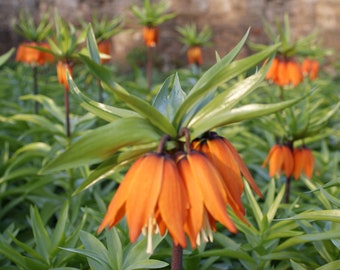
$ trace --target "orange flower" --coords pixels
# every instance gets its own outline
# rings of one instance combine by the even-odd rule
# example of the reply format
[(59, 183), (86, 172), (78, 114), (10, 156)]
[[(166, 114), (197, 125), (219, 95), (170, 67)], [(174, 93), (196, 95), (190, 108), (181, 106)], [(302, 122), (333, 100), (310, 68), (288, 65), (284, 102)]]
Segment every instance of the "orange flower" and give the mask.
[(203, 61), (202, 54), (202, 50), (200, 46), (191, 46), (193, 47), (189, 47), (187, 51), (187, 55), (188, 63), (191, 64), (202, 65)]
[(16, 57), (16, 61), (25, 63), (33, 65), (38, 63), (40, 52), (38, 49), (32, 48), (38, 44), (35, 42), (23, 42), (25, 43), (20, 44), (17, 50)]
[(266, 79), (272, 81), (276, 84), (283, 87), (284, 86), (291, 84), (295, 86), (302, 82), (303, 78), (301, 68), (298, 62), (295, 61), (290, 59), (284, 59), (274, 58), (273, 62), (266, 75)]
[[(50, 63), (54, 62), (55, 59), (54, 55), (48, 52), (40, 51), (39, 59), (38, 60), (38, 64), (40, 65), (44, 65), (46, 63)], [(39, 44), (39, 46), (49, 50), (50, 48), (50, 47), (48, 43), (43, 42)]]
[(244, 217), (245, 211), (241, 200), (241, 196), (244, 189), (244, 185), (242, 177), (243, 175), (245, 178), (259, 196), (263, 197), (254, 180), (236, 150), (229, 141), (215, 133), (208, 133), (211, 135), (207, 138), (199, 139), (193, 142), (193, 148), (207, 155), (207, 156), (216, 168), (222, 177), (224, 183), (224, 187), (229, 199), (229, 203), (235, 213), (241, 219), (245, 221)]
[(176, 158), (178, 170), (185, 184), (190, 206), (188, 216), (185, 225), (185, 230), (189, 237), (192, 247), (195, 248), (197, 243), (199, 246), (202, 237), (204, 241), (212, 240), (212, 231), (215, 230), (215, 222), (218, 221), (231, 231), (232, 233), (236, 233), (237, 229), (227, 213), (226, 206), (228, 203), (229, 199), (226, 193), (223, 180), (220, 174), (211, 162), (203, 153), (193, 150), (188, 153), (179, 153)]
[(277, 80), (277, 71), (279, 63), (280, 62), (278, 58), (276, 57), (275, 57), (272, 62), (270, 67), (269, 68), (265, 77), (265, 79), (275, 81)]
[(98, 230), (100, 233), (107, 225), (110, 229), (121, 220), (125, 213), (129, 230), (129, 235), (131, 242), (135, 242), (142, 231), (146, 231), (148, 238), (148, 243), (147, 252), (152, 253), (152, 246), (151, 237), (155, 230), (159, 230), (162, 235), (167, 228), (176, 245), (186, 248), (186, 241), (184, 229), (184, 224), (188, 209), (188, 204), (185, 192), (185, 187), (177, 169), (175, 161), (167, 155), (156, 153), (149, 153), (136, 160), (125, 176), (110, 203), (106, 214)]
[(60, 61), (58, 61), (56, 66), (57, 72), (58, 81), (59, 83), (64, 85), (65, 89), (67, 90), (69, 89), (69, 85), (67, 79), (67, 74), (66, 72), (67, 70), (72, 77), (72, 68), (70, 64), (66, 62)]
[(292, 175), (294, 167), (294, 162), (293, 155), (291, 150), (288, 146), (276, 144), (271, 148), (269, 153), (262, 165), (262, 167), (266, 166), (269, 162), (269, 176), (272, 177), (283, 172), (285, 173), (286, 177), (290, 177)]
[(100, 53), (107, 55), (107, 57), (101, 57), (100, 60), (102, 65), (103, 64), (108, 62), (111, 60), (108, 57), (111, 53), (111, 44), (110, 40), (105, 40), (98, 42), (98, 49)]
[(43, 42), (42, 43), (30, 42), (25, 42), (21, 44), (20, 44), (17, 50), (16, 57), (16, 61), (26, 63), (32, 65), (43, 65), (47, 62), (53, 62), (55, 57), (51, 54), (40, 50), (33, 47), (43, 47), (47, 49), (49, 49), (50, 48), (48, 44)]
[(145, 26), (143, 29), (143, 36), (145, 43), (147, 47), (154, 47), (157, 45), (158, 41), (159, 31), (158, 27), (149, 26)]
[(293, 152), (294, 160), (294, 166), (293, 175), (296, 181), (299, 178), (302, 172), (302, 170), (308, 179), (312, 177), (314, 165), (314, 157), (311, 150), (305, 147), (301, 148), (295, 148)]
[(318, 61), (309, 59), (310, 58), (305, 58), (302, 63), (302, 72), (304, 76), (310, 76), (308, 77), (312, 80), (316, 79), (316, 78), (318, 74), (319, 69), (319, 65)]
[(293, 86), (296, 86), (302, 82), (303, 78), (301, 68), (298, 62), (292, 61), (288, 61), (287, 64), (287, 70), (289, 81)]

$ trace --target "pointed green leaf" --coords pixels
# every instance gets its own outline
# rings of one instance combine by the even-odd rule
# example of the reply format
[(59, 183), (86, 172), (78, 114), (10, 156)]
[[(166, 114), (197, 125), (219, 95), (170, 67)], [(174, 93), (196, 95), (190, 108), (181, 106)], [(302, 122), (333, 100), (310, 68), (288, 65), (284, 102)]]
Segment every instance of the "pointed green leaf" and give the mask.
[(102, 161), (111, 156), (122, 148), (134, 145), (139, 145), (146, 144), (160, 140), (160, 135), (149, 122), (141, 118), (134, 118), (122, 118), (106, 125), (98, 128), (87, 133), (72, 145), (63, 153), (41, 170), (44, 172), (50, 172), (58, 170), (65, 169), (91, 164)]
[(177, 127), (179, 125), (184, 126), (192, 119), (187, 119), (185, 116), (191, 109), (194, 105), (198, 103), (202, 97), (206, 95), (220, 85), (225, 82), (243, 73), (263, 60), (268, 57), (275, 52), (279, 45), (274, 45), (258, 53), (240, 60), (232, 62), (234, 63), (225, 62), (225, 57), (208, 70), (195, 85), (193, 89), (190, 92), (186, 100), (178, 110), (175, 117), (174, 122)]
[(27, 95), (19, 97), (22, 100), (34, 100), (38, 102), (43, 105), (44, 109), (53, 116), (61, 123), (64, 123), (65, 119), (65, 114), (61, 108), (56, 105), (54, 101), (50, 98), (43, 95)]
[(329, 270), (340, 269), (340, 260), (336, 260), (336, 261), (331, 262), (323, 265), (315, 269), (316, 270)]
[(4, 54), (0, 56), (0, 67), (6, 63), (6, 62), (11, 56), (15, 50), (15, 48), (11, 48), (9, 51)]
[(190, 127), (192, 137), (194, 138), (207, 131), (215, 128), (225, 126), (229, 124), (238, 122), (270, 114), (280, 110), (282, 110), (299, 102), (303, 98), (299, 98), (291, 100), (272, 104), (251, 104), (247, 105), (227, 111), (223, 111), (219, 114), (210, 117), (209, 121), (198, 120), (195, 125)]
[(115, 93), (117, 97), (124, 101), (126, 105), (132, 109), (140, 115), (147, 119), (156, 127), (164, 133), (169, 135), (173, 137), (177, 136), (176, 130), (166, 118), (156, 109), (150, 104), (146, 101), (138, 97), (131, 94), (127, 91), (121, 86), (113, 81), (112, 78), (111, 71), (107, 69), (107, 68), (96, 63), (92, 60), (84, 55), (79, 55), (82, 60), (94, 74), (94, 75), (104, 82), (103, 87), (108, 91)]
[(285, 193), (285, 185), (282, 185), (282, 186), (275, 199), (271, 205), (267, 213), (268, 223), (270, 224), (274, 218), (280, 205), (280, 204)]
[(158, 269), (163, 268), (169, 265), (168, 263), (158, 260), (153, 259), (149, 259), (147, 260), (139, 261), (133, 264), (126, 269)]
[(91, 57), (96, 63), (100, 64), (100, 57), (96, 40), (91, 24), (90, 23), (87, 30), (86, 41), (87, 47), (89, 51)]
[(57, 250), (61, 244), (62, 241), (65, 236), (65, 230), (66, 224), (68, 217), (68, 211), (69, 207), (68, 202), (66, 202), (60, 212), (56, 226), (52, 234), (51, 238), (51, 242), (52, 246), (54, 249), (54, 251), (58, 251)]
[(37, 248), (38, 253), (42, 256), (47, 264), (50, 264), (50, 258), (49, 253), (51, 245), (51, 241), (49, 236), (46, 230), (40, 215), (36, 207), (31, 207), (30, 212), (33, 233)]
[(323, 220), (327, 221), (340, 222), (340, 210), (338, 209), (335, 209), (331, 210), (319, 210), (315, 211), (307, 212), (302, 213), (289, 218), (281, 219), (277, 219), (280, 220)]
[(254, 216), (259, 228), (261, 228), (261, 226), (263, 218), (263, 214), (252, 192), (248, 183), (244, 181), (245, 193), (250, 204)]
[(199, 121), (203, 122), (218, 114), (224, 113), (228, 111), (234, 107), (237, 103), (255, 90), (263, 78), (264, 74), (263, 72), (259, 72), (237, 83), (228, 90), (222, 92), (216, 96), (193, 117), (188, 125), (189, 128), (195, 125), (195, 122)]
[(107, 240), (108, 254), (110, 254), (109, 258), (111, 267), (112, 269), (110, 270), (120, 270), (122, 265), (123, 259), (123, 248), (122, 243), (119, 237), (118, 230), (114, 227), (109, 230), (105, 231), (106, 238)]
[[(295, 246), (303, 243), (317, 241), (325, 240), (334, 239), (340, 238), (340, 232), (337, 230), (332, 230), (328, 231), (319, 233), (311, 233), (303, 235), (290, 238), (275, 248), (275, 251), (278, 252), (283, 250), (291, 246)], [(340, 214), (338, 217), (339, 217), (340, 220)]]
[[(153, 105), (159, 111), (171, 122), (174, 118), (175, 112), (177, 109), (183, 102), (185, 100), (186, 94), (182, 89), (179, 80), (177, 72), (176, 74), (171, 76), (166, 79), (155, 98)], [(172, 84), (172, 88), (170, 90), (169, 88)]]
[(101, 103), (95, 101), (91, 99), (81, 92), (74, 82), (70, 76), (68, 76), (68, 81), (72, 92), (78, 100), (83, 108), (97, 116), (109, 122), (111, 122), (121, 117), (126, 117), (139, 116), (138, 114), (133, 111), (116, 107), (111, 106)]

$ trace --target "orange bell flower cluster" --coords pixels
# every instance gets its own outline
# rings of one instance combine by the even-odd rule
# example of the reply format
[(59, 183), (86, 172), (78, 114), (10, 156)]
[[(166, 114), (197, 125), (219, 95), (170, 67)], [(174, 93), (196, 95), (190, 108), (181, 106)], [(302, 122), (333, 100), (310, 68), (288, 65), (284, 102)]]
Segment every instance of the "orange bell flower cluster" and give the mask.
[(303, 80), (303, 76), (301, 68), (301, 65), (297, 62), (291, 59), (282, 59), (277, 57), (275, 58), (274, 58), (272, 63), (267, 73), (265, 78), (272, 81), (276, 84), (282, 87), (287, 85), (291, 85), (296, 86), (302, 82)]
[(70, 63), (63, 61), (58, 61), (56, 67), (57, 72), (57, 76), (59, 84), (65, 85), (64, 86), (66, 90), (69, 90), (69, 84), (67, 78), (67, 71), (72, 77), (72, 66)]
[(31, 42), (25, 42), (21, 44), (20, 44), (17, 50), (15, 61), (25, 63), (31, 65), (43, 65), (47, 63), (51, 63), (55, 60), (53, 54), (46, 52), (45, 52), (33, 47), (42, 47), (46, 49), (50, 49), (50, 47), (47, 43), (41, 42), (43, 43)]
[(293, 176), (296, 181), (300, 176), (303, 171), (309, 180), (312, 176), (314, 165), (314, 158), (311, 150), (305, 147), (301, 148), (296, 148), (292, 149), (285, 145), (275, 144), (270, 150), (267, 156), (262, 165), (263, 168), (269, 163), (269, 176), (273, 177), (282, 173), (284, 173), (287, 178)]
[(318, 61), (307, 58), (305, 58), (302, 63), (302, 71), (303, 75), (309, 77), (310, 80), (314, 80), (318, 76), (319, 68), (319, 63)]
[(143, 36), (145, 43), (147, 47), (155, 47), (157, 44), (158, 43), (159, 31), (158, 27), (154, 26), (145, 26), (143, 29)]
[(203, 61), (202, 54), (202, 50), (200, 46), (192, 46), (188, 48), (187, 53), (187, 59), (189, 64), (195, 64), (199, 66), (202, 65)]
[(110, 228), (116, 225), (125, 215), (129, 230), (130, 241), (134, 243), (141, 233), (147, 234), (148, 239), (147, 252), (152, 254), (152, 234), (158, 232), (163, 236), (167, 230), (175, 243), (185, 249), (187, 245), (186, 234), (193, 249), (203, 241), (213, 241), (212, 232), (216, 230), (216, 222), (221, 222), (231, 233), (237, 233), (236, 227), (227, 212), (227, 206), (231, 207), (237, 216), (246, 222), (244, 216), (245, 212), (240, 197), (243, 190), (243, 175), (259, 196), (263, 196), (235, 148), (223, 137), (213, 134), (208, 137), (194, 140), (191, 144), (187, 143), (187, 152), (180, 150), (172, 154), (159, 152), (146, 154), (136, 160), (123, 179), (110, 203), (106, 214), (98, 229), (99, 233), (106, 227)]
[(108, 57), (111, 53), (111, 44), (110, 40), (105, 40), (98, 42), (97, 46), (100, 53), (107, 55), (107, 57), (102, 57), (100, 58), (101, 64), (104, 64), (110, 61), (109, 57)]

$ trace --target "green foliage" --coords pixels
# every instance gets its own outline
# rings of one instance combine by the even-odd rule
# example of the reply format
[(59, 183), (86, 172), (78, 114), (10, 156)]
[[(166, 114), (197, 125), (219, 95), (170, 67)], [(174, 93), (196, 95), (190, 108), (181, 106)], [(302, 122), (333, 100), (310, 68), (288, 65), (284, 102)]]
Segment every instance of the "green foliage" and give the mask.
[(211, 28), (207, 25), (204, 26), (201, 31), (197, 31), (197, 26), (194, 24), (185, 24), (187, 25), (177, 27), (176, 30), (181, 34), (180, 41), (184, 44), (190, 47), (191, 46), (206, 46), (210, 44), (209, 42), (211, 38), (212, 34)]
[[(71, 95), (70, 103), (71, 137), (65, 136), (65, 113), (63, 107), (64, 96), (58, 85), (54, 67), (39, 67), (39, 83), (40, 95), (31, 95), (32, 77), (30, 67), (11, 62), (12, 50), (0, 57), (0, 219), (0, 269), (16, 269), (170, 269), (172, 244), (169, 234), (153, 236), (154, 253), (150, 255), (145, 252), (147, 239), (141, 236), (135, 243), (130, 243), (124, 218), (117, 226), (98, 235), (96, 231), (106, 210), (106, 206), (131, 163), (142, 154), (155, 150), (164, 132), (174, 139), (165, 146), (170, 150), (179, 144), (178, 131), (183, 127), (189, 127), (193, 138), (212, 128), (228, 138), (238, 150), (264, 195), (264, 199), (256, 198), (246, 183), (242, 200), (246, 209), (247, 225), (230, 212), (239, 234), (233, 235), (217, 223), (214, 242), (201, 245), (193, 251), (189, 245), (183, 252), (183, 269), (316, 269), (338, 269), (340, 265), (340, 212), (339, 166), (340, 162), (339, 82), (324, 71), (317, 80), (306, 82), (295, 88), (280, 90), (263, 81), (268, 66), (262, 66), (262, 61), (273, 56), (282, 44), (267, 46), (251, 56), (240, 58), (239, 53), (246, 43), (248, 32), (232, 50), (223, 57), (217, 56), (217, 63), (206, 70), (173, 70), (169, 76), (155, 72), (162, 83), (156, 85), (147, 93), (143, 88), (143, 72), (137, 68), (134, 75), (124, 76), (124, 80), (114, 73), (114, 67), (100, 65), (95, 33), (88, 25), (79, 36), (74, 28), (56, 16), (58, 39), (50, 38), (58, 56), (81, 60), (84, 65), (75, 69), (73, 78), (69, 77)], [(270, 178), (261, 164), (278, 137), (293, 140), (297, 146), (308, 144), (315, 157), (315, 172), (311, 180), (304, 178), (291, 182), (291, 200), (283, 203), (286, 186), (283, 177)], [(105, 104), (95, 100), (99, 80), (105, 91)], [(39, 114), (32, 114), (32, 105), (38, 101), (40, 108)], [(87, 48), (79, 52), (79, 45), (86, 41)]]
[(151, 3), (150, 0), (144, 0), (142, 6), (140, 7), (136, 5), (131, 6), (131, 11), (134, 15), (139, 21), (140, 24), (146, 26), (157, 26), (175, 17), (177, 15), (174, 13), (167, 13), (167, 3), (162, 1), (154, 3)]
[(17, 33), (28, 41), (33, 41), (38, 42), (42, 41), (48, 37), (52, 32), (52, 24), (49, 20), (50, 15), (49, 13), (45, 13), (41, 19), (39, 23), (36, 23), (28, 10), (22, 10), (19, 15), (19, 21), (15, 24), (14, 28)]

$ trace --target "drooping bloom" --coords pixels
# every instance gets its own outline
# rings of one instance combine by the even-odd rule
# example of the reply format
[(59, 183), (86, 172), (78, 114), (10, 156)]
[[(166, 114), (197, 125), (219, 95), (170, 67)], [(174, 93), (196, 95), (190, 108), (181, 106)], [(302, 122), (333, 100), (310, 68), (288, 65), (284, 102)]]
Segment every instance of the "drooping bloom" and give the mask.
[(224, 183), (220, 174), (208, 158), (202, 153), (191, 149), (190, 153), (179, 153), (176, 158), (178, 170), (185, 184), (186, 189), (190, 206), (187, 219), (185, 225), (185, 230), (190, 240), (190, 242), (193, 248), (200, 244), (201, 240), (205, 241), (212, 240), (212, 231), (215, 230), (215, 222), (218, 221), (226, 227), (231, 232), (236, 233), (237, 230), (233, 222), (228, 215), (226, 208), (230, 199), (225, 191)]
[(51, 54), (47, 52), (42, 51), (34, 47), (41, 47), (46, 49), (50, 49), (49, 45), (47, 43), (43, 42), (39, 43), (35, 42), (25, 42), (21, 44), (20, 44), (17, 50), (15, 61), (25, 63), (31, 65), (43, 65), (46, 63), (50, 63), (54, 61), (54, 56)]
[(64, 85), (65, 89), (68, 90), (69, 88), (68, 80), (67, 79), (67, 71), (72, 77), (72, 67), (70, 64), (70, 63), (62, 61), (58, 61), (56, 66), (57, 72), (58, 81), (59, 83)]
[(146, 232), (148, 236), (148, 243), (147, 252), (152, 253), (152, 248), (151, 237), (158, 229), (162, 235), (168, 230), (175, 244), (185, 248), (186, 244), (184, 225), (188, 210), (188, 204), (185, 192), (186, 189), (177, 169), (175, 161), (166, 154), (153, 153), (149, 153), (136, 160), (125, 176), (110, 203), (106, 214), (98, 230), (99, 233), (107, 226), (110, 228), (116, 224), (126, 215), (127, 225), (128, 223), (130, 241), (134, 243), (142, 231)]
[(283, 87), (283, 86), (290, 85), (296, 86), (302, 82), (303, 81), (303, 77), (301, 68), (300, 64), (292, 59), (281, 59), (277, 57), (278, 58), (274, 58), (272, 63), (266, 75), (266, 79), (272, 81), (276, 84)]
[(316, 79), (316, 78), (318, 75), (319, 67), (319, 63), (318, 61), (307, 58), (305, 58), (302, 63), (302, 71), (303, 75), (309, 77), (311, 81), (312, 80)]
[(143, 36), (145, 43), (147, 47), (154, 47), (157, 45), (158, 41), (159, 31), (158, 27), (154, 26), (145, 26), (143, 29)]
[(33, 47), (37, 46), (37, 43), (36, 42), (25, 42), (20, 44), (17, 50), (16, 57), (15, 61), (25, 63), (32, 65), (34, 65), (38, 64), (39, 57), (40, 55), (40, 51)]
[(301, 147), (303, 148), (295, 148), (293, 152), (294, 162), (294, 166), (293, 175), (296, 181), (300, 176), (303, 171), (304, 173), (309, 180), (312, 176), (313, 172), (314, 164), (315, 163), (313, 154), (311, 150), (305, 147)]
[(110, 40), (105, 40), (98, 42), (98, 44), (97, 44), (99, 52), (105, 55), (105, 57), (101, 57), (100, 60), (102, 65), (103, 64), (109, 62), (110, 60), (109, 55), (110, 57), (111, 51), (111, 44)]
[(285, 173), (286, 177), (290, 177), (292, 175), (294, 167), (294, 161), (293, 154), (291, 150), (288, 146), (284, 145), (276, 144), (270, 150), (268, 155), (264, 161), (262, 165), (262, 167), (267, 166), (265, 165), (269, 164), (269, 176), (272, 177), (276, 175), (277, 174)]
[(187, 53), (187, 59), (189, 64), (195, 64), (199, 66), (202, 65), (203, 61), (202, 54), (202, 50), (200, 46), (192, 46), (188, 48)]
[(226, 139), (216, 134), (210, 132), (207, 138), (198, 139), (193, 142), (193, 148), (205, 154), (217, 169), (222, 177), (226, 194), (228, 195), (228, 202), (237, 216), (241, 219), (245, 221), (244, 218), (245, 211), (241, 199), (244, 188), (242, 176), (246, 179), (256, 193), (261, 197), (263, 196), (239, 154), (230, 142)]

